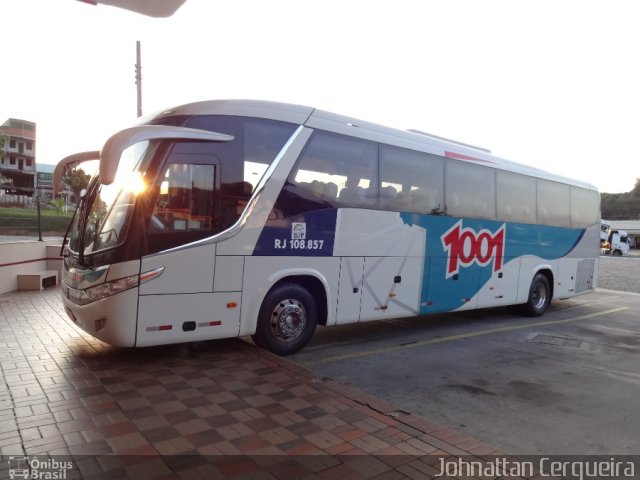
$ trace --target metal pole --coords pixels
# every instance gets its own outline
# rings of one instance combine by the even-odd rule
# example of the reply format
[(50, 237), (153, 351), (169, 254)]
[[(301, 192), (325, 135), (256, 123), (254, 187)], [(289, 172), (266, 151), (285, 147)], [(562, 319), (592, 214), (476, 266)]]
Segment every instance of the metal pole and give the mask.
[(137, 90), (137, 116), (140, 117), (142, 116), (142, 80), (141, 71), (142, 67), (141, 62), (141, 46), (140, 41), (136, 41), (136, 58), (135, 75)]
[(42, 237), (41, 220), (40, 200), (40, 198), (36, 196), (37, 208), (37, 213), (38, 227), (39, 241), (43, 241)]

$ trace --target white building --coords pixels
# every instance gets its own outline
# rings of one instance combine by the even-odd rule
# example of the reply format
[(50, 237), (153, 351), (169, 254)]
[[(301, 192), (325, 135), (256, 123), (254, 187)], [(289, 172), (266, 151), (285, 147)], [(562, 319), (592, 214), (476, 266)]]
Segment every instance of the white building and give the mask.
[(4, 179), (0, 189), (10, 194), (33, 196), (35, 191), (36, 167), (36, 124), (32, 122), (10, 118), (0, 126), (0, 136), (4, 142), (0, 149), (0, 174)]

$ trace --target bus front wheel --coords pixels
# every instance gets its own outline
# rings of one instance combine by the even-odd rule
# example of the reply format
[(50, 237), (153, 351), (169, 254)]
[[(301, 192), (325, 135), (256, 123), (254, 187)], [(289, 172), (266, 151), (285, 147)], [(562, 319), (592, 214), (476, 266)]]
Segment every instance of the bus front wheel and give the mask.
[(304, 347), (309, 341), (313, 335), (317, 324), (318, 309), (314, 298), (307, 289), (297, 284), (288, 283), (277, 286), (267, 294), (260, 309), (256, 331), (252, 338), (257, 345), (279, 355), (287, 355), (295, 353)]
[(534, 276), (530, 287), (528, 299), (526, 303), (522, 305), (522, 313), (527, 316), (534, 317), (543, 315), (550, 303), (551, 297), (551, 292), (548, 279), (544, 274), (539, 273)]

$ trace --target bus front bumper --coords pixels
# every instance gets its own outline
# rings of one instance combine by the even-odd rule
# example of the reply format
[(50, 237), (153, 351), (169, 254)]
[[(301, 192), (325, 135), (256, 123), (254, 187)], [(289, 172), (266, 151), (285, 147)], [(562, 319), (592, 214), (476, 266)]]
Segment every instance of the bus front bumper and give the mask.
[(61, 284), (63, 305), (68, 316), (72, 323), (96, 338), (116, 347), (135, 347), (138, 295), (138, 288), (132, 288), (102, 299), (82, 305), (78, 303), (84, 292), (73, 288), (62, 282)]

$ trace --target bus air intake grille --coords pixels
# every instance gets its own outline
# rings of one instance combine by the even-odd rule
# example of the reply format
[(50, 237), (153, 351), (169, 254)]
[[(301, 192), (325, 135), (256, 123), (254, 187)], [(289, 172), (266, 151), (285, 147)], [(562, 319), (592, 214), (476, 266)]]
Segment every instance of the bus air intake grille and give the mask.
[(579, 262), (577, 266), (577, 270), (576, 285), (575, 292), (578, 293), (582, 292), (587, 291), (593, 288), (593, 281), (595, 266), (595, 259), (584, 259)]

